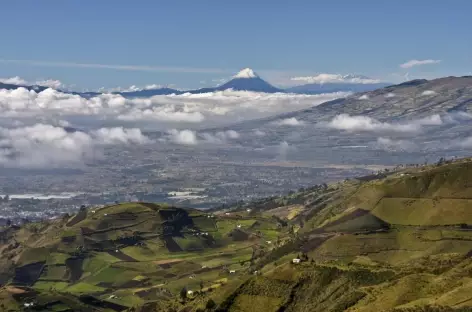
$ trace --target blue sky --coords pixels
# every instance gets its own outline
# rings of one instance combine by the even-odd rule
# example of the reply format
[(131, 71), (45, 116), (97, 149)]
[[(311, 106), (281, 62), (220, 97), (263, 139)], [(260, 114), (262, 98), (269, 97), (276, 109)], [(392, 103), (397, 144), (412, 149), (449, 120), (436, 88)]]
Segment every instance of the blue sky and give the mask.
[[(284, 84), (290, 77), (323, 73), (340, 74), (355, 73), (389, 81), (401, 81), (407, 72), (411, 78), (469, 74), (472, 70), (472, 47), (470, 19), (472, 1), (465, 0), (445, 1), (422, 0), (408, 1), (350, 0), (310, 1), (245, 0), (231, 1), (189, 1), (53, 0), (3, 1), (0, 13), (0, 26), (3, 31), (0, 53), (0, 77), (19, 76), (29, 81), (45, 78), (57, 79), (78, 89), (153, 84), (172, 84), (184, 88), (215, 84), (211, 80), (227, 77), (244, 67), (250, 67), (272, 83)], [(440, 60), (440, 63), (419, 66), (403, 69), (399, 65), (413, 59), (422, 60)]]

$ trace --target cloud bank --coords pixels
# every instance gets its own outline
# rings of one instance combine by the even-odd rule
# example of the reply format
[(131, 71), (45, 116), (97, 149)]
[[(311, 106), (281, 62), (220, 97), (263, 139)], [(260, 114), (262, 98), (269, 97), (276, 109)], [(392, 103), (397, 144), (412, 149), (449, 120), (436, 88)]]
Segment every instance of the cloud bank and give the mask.
[(35, 81), (28, 81), (18, 76), (14, 76), (16, 77), (4, 78), (0, 78), (0, 82), (2, 83), (15, 85), (22, 86), (30, 85), (34, 85), (52, 88), (55, 89), (64, 88), (65, 86), (60, 80), (50, 79), (43, 79)]
[(422, 126), (438, 126), (443, 124), (442, 117), (436, 114), (425, 118), (410, 121), (403, 123), (395, 123), (381, 122), (373, 118), (366, 116), (351, 116), (347, 114), (341, 114), (334, 117), (328, 124), (328, 126), (335, 129), (348, 131), (351, 132), (373, 132), (377, 131), (405, 133), (410, 132), (415, 132), (421, 130)]
[(196, 134), (196, 132), (191, 130), (181, 130), (173, 129), (169, 131), (169, 138), (171, 142), (181, 145), (196, 145), (198, 142)]
[(0, 128), (0, 164), (7, 167), (38, 168), (58, 167), (83, 164), (85, 162), (94, 158), (101, 151), (96, 147), (115, 145), (144, 144), (152, 142), (151, 140), (144, 136), (139, 129), (109, 128), (104, 128), (98, 129), (89, 133), (80, 131), (68, 130), (62, 127), (54, 126), (46, 124), (36, 124), (31, 126), (12, 128)]
[(320, 104), (324, 102), (349, 95), (349, 93), (337, 93), (316, 95), (274, 94), (228, 90), (201, 94), (161, 95), (148, 98), (142, 98), (128, 99), (118, 94), (105, 93), (91, 98), (84, 98), (78, 95), (64, 93), (50, 88), (40, 92), (30, 91), (21, 87), (14, 90), (0, 90), (0, 117), (21, 119), (28, 118), (44, 118), (52, 116), (59, 116), (63, 120), (77, 122), (77, 119), (84, 120), (89, 124), (94, 122), (101, 125), (105, 122), (109, 125), (146, 128), (151, 128), (157, 130), (163, 130), (175, 128), (186, 129), (194, 127), (213, 126), (266, 117), (272, 115), (306, 108)]
[(280, 120), (275, 122), (276, 125), (283, 126), (300, 126), (304, 125), (304, 122), (302, 121), (300, 121), (294, 117), (290, 117), (292, 118), (288, 118)]
[(310, 76), (292, 77), (291, 80), (294, 81), (298, 81), (306, 83), (315, 83), (320, 84), (328, 83), (363, 84), (372, 84), (381, 83), (380, 80), (358, 75), (349, 75), (331, 74), (323, 73), (315, 76)]

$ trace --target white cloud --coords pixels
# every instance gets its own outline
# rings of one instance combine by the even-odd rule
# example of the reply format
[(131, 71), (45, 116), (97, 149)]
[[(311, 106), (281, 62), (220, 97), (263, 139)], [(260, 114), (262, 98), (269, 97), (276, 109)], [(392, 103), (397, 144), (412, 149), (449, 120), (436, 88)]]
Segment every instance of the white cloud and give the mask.
[(228, 130), (224, 132), (224, 136), (230, 139), (236, 139), (240, 137), (239, 133), (233, 130)]
[(428, 96), (435, 95), (436, 93), (435, 91), (431, 90), (426, 90), (422, 92), (421, 95), (422, 96)]
[(440, 115), (439, 114), (435, 114), (433, 115), (419, 119), (413, 121), (413, 123), (422, 126), (438, 126), (443, 124), (443, 121)]
[(47, 87), (51, 88), (56, 89), (64, 88), (65, 86), (60, 80), (50, 79), (42, 79), (35, 81), (28, 81), (18, 76), (14, 76), (16, 77), (6, 78), (0, 78), (0, 82), (7, 84), (19, 85), (26, 86), (31, 85), (35, 85)]
[(10, 129), (0, 128), (0, 163), (5, 166), (22, 167), (28, 167), (59, 166), (82, 163), (84, 159), (92, 157), (93, 153), (93, 140), (88, 134), (81, 132), (75, 132), (71, 133), (67, 132), (62, 128), (43, 124), (38, 124), (33, 126), (20, 128)]
[(406, 120), (401, 123), (394, 123), (382, 122), (367, 116), (351, 116), (347, 114), (340, 114), (333, 118), (328, 124), (328, 126), (335, 129), (344, 130), (352, 132), (360, 132), (365, 131), (376, 132), (380, 131), (387, 132), (393, 132), (404, 133), (420, 131), (423, 126), (440, 126), (447, 122), (451, 122), (455, 120), (453, 115), (448, 114), (444, 118), (437, 114), (436, 114), (419, 119), (411, 120)]
[(368, 100), (369, 99), (369, 95), (367, 94), (365, 94), (361, 96), (357, 99), (362, 100)]
[(304, 125), (304, 122), (302, 121), (297, 120), (295, 117), (290, 117), (292, 118), (288, 118), (280, 120), (275, 122), (277, 125), (284, 126), (300, 126)]
[(232, 140), (240, 138), (240, 134), (236, 131), (232, 130), (227, 130), (225, 131), (220, 131), (213, 134), (206, 132), (202, 133), (201, 135), (203, 139), (206, 143), (220, 144), (224, 144), (228, 142), (230, 140)]
[(388, 98), (392, 98), (396, 96), (397, 95), (391, 92), (388, 93), (384, 95), (386, 96), (383, 97)]
[(336, 129), (349, 131), (353, 132), (360, 131), (382, 131), (405, 132), (410, 132), (419, 130), (419, 125), (413, 124), (392, 124), (378, 121), (372, 118), (365, 116), (351, 116), (347, 114), (343, 114), (335, 116), (328, 126)]
[(61, 81), (52, 79), (45, 79), (47, 80), (43, 80), (37, 81), (34, 83), (33, 84), (37, 85), (51, 88), (56, 89), (64, 88), (65, 86)]
[(140, 144), (150, 143), (151, 141), (141, 133), (139, 129), (109, 128), (102, 128), (88, 133), (81, 131), (66, 131), (63, 127), (40, 123), (29, 126), (21, 126), (14, 128), (0, 128), (0, 164), (9, 167), (36, 168), (44, 168), (82, 165), (85, 161), (90, 160), (97, 156), (102, 151), (97, 147), (105, 145)]
[(294, 81), (301, 81), (305, 83), (316, 83), (320, 84), (329, 83), (339, 83), (360, 84), (374, 84), (382, 82), (378, 79), (374, 79), (363, 76), (357, 75), (349, 75), (331, 74), (323, 73), (315, 76), (310, 76), (292, 77), (291, 80)]
[(27, 85), (28, 83), (27, 81), (23, 79), (18, 76), (14, 76), (16, 77), (4, 78), (0, 78), (0, 82), (2, 83), (16, 85)]
[(389, 138), (379, 137), (377, 140), (376, 144), (377, 148), (379, 148), (388, 151), (392, 151), (396, 152), (400, 151), (404, 152), (405, 151), (409, 151), (415, 148), (415, 146), (412, 142), (404, 140), (394, 140)]
[(198, 142), (196, 134), (196, 132), (191, 130), (180, 130), (174, 129), (169, 131), (171, 141), (177, 144), (184, 145), (196, 145)]
[(258, 129), (254, 130), (254, 135), (261, 137), (266, 135), (266, 134), (265, 132)]
[(100, 92), (133, 92), (145, 90), (152, 90), (166, 88), (166, 87), (170, 88), (174, 85), (172, 85), (150, 84), (149, 85), (141, 86), (132, 85), (128, 87), (123, 87), (105, 88), (103, 87), (98, 90)]
[(96, 130), (92, 132), (92, 136), (99, 142), (103, 144), (111, 145), (118, 144), (146, 144), (152, 142), (149, 138), (143, 135), (140, 129), (133, 128), (131, 129), (126, 129), (122, 127), (117, 127), (113, 128), (103, 128)]
[(0, 116), (11, 118), (30, 118), (34, 116), (44, 116), (57, 115), (63, 120), (69, 120), (78, 116), (83, 116), (82, 120), (91, 123), (103, 124), (103, 120), (113, 126), (126, 124), (132, 127), (136, 125), (151, 127), (162, 130), (172, 128), (185, 129), (204, 122), (206, 127), (238, 122), (247, 120), (267, 117), (273, 115), (315, 106), (324, 102), (349, 95), (350, 93), (339, 93), (315, 95), (281, 94), (271, 94), (230, 90), (200, 94), (162, 95), (146, 98), (127, 99), (120, 95), (107, 93), (90, 98), (84, 98), (78, 95), (63, 93), (53, 89), (47, 89), (41, 92), (29, 91), (24, 88), (18, 88), (14, 90), (0, 90)]
[(413, 59), (415, 60), (410, 60), (400, 65), (400, 67), (406, 69), (411, 68), (417, 66), (432, 64), (437, 64), (441, 62), (441, 60), (425, 59), (427, 60), (419, 60)]

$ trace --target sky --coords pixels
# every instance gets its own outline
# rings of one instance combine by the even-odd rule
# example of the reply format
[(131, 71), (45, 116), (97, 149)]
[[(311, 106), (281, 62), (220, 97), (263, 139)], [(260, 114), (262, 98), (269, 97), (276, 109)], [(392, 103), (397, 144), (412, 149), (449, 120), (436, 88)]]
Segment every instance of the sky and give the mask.
[(57, 79), (66, 87), (77, 90), (150, 85), (171, 85), (180, 88), (194, 88), (212, 85), (246, 67), (251, 67), (266, 80), (280, 86), (294, 84), (293, 77), (312, 77), (321, 74), (358, 74), (389, 82), (399, 82), (408, 79), (470, 74), (472, 66), (472, 41), (470, 37), (470, 17), (472, 2), (467, 0), (443, 1), (407, 0), (389, 1), (367, 0), (293, 1), (265, 0), (213, 1), (175, 0), (171, 1), (73, 0), (24, 1), (3, 1), (0, 13), (0, 27), (3, 31), (0, 53), (0, 78), (19, 76), (26, 81)]

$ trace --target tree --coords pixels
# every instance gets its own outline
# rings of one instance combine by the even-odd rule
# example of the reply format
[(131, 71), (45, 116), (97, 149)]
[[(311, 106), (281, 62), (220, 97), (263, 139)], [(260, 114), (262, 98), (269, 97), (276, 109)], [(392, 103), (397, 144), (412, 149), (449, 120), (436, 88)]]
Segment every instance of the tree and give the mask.
[(180, 296), (183, 301), (185, 301), (187, 298), (187, 288), (185, 287), (183, 287), (180, 292)]
[(200, 282), (200, 290), (202, 290), (204, 286), (204, 283), (202, 279)]
[(216, 304), (213, 299), (210, 298), (207, 302), (206, 305), (206, 309), (209, 310), (213, 310), (211, 309), (215, 308)]

